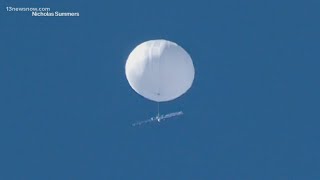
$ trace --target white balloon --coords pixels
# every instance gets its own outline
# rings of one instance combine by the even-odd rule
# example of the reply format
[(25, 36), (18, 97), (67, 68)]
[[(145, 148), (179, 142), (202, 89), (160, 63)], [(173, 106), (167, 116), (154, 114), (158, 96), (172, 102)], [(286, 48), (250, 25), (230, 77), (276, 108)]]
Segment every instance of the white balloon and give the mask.
[(191, 57), (184, 49), (175, 43), (165, 40), (150, 40), (138, 45), (130, 54), (126, 63), (125, 70), (127, 79), (130, 85), (137, 93), (150, 100), (158, 102), (170, 101), (184, 94), (191, 86), (193, 82), (195, 72)]

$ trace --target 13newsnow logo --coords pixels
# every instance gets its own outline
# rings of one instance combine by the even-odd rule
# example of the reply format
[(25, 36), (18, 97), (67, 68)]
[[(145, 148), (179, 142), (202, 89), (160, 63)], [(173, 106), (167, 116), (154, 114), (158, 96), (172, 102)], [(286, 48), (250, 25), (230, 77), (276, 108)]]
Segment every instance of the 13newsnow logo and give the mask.
[(61, 12), (57, 11), (53, 12), (52, 13), (51, 8), (45, 7), (41, 7), (37, 8), (33, 7), (13, 7), (9, 6), (7, 7), (6, 8), (7, 12), (31, 12), (31, 15), (37, 17), (53, 17), (51, 16), (64, 17), (68, 16), (71, 17), (75, 17), (80, 16), (80, 13), (78, 12)]

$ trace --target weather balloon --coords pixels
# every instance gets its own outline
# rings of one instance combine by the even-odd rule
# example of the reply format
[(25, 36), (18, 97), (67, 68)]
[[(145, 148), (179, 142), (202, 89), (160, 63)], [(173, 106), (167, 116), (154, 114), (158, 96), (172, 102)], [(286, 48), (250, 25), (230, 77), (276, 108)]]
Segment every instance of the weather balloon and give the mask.
[(163, 102), (173, 100), (185, 93), (192, 85), (194, 78), (195, 72), (192, 60), (189, 54), (181, 47), (175, 43), (167, 40), (150, 40), (139, 45), (130, 53), (125, 66), (126, 77), (131, 87), (140, 95), (150, 100), (158, 102)]

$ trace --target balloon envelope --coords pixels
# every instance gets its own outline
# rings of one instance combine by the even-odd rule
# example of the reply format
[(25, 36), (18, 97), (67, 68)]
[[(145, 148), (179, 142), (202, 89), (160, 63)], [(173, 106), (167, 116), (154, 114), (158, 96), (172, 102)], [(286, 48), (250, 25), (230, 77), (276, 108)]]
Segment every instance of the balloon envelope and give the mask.
[(130, 54), (126, 63), (125, 70), (127, 79), (130, 85), (137, 93), (150, 100), (158, 102), (170, 101), (184, 94), (191, 86), (193, 82), (195, 72), (191, 57), (189, 55), (184, 49), (175, 43), (165, 40), (150, 40), (138, 45)]

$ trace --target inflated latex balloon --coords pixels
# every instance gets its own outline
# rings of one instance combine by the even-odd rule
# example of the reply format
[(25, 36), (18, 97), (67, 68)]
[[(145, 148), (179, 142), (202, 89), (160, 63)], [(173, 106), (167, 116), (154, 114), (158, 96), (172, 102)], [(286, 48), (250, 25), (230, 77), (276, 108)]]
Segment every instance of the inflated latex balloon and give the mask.
[(175, 43), (165, 40), (150, 40), (138, 45), (130, 54), (127, 60), (125, 68), (126, 76), (130, 85), (137, 93), (150, 100), (158, 102), (170, 101), (177, 98), (186, 92), (192, 85), (194, 78), (195, 72), (192, 60), (189, 54), (181, 47)]

